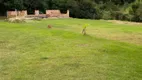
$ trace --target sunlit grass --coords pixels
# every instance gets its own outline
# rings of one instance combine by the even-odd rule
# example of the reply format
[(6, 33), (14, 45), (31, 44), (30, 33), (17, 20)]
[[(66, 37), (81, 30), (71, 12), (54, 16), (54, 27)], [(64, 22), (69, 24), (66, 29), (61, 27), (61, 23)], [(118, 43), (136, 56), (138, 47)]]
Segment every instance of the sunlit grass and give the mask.
[[(9, 23), (2, 21), (0, 23), (0, 80), (121, 80), (142, 80), (142, 60), (141, 62), (142, 56), (142, 29), (141, 25), (136, 25), (118, 24), (112, 23), (102, 20), (92, 20), (70, 19), (48, 19), (50, 20), (34, 21), (30, 21), (26, 23)], [(86, 24), (86, 23), (91, 25), (87, 29), (87, 35), (83, 36), (81, 33), (82, 29), (82, 25)], [(49, 24), (52, 25), (52, 29), (48, 29), (47, 27)]]

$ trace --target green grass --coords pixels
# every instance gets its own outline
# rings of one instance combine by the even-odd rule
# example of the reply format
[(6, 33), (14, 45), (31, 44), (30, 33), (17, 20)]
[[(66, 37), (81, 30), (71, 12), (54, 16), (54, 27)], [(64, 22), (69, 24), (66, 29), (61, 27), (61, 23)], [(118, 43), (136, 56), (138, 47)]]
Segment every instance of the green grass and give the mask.
[[(0, 21), (0, 80), (142, 80), (142, 25), (138, 25), (120, 24), (113, 23), (102, 20), (98, 20), (64, 19), (47, 19), (49, 20), (35, 21), (30, 21), (26, 23), (11, 23)], [(91, 25), (87, 29), (87, 34), (89, 35), (84, 36), (81, 34), (82, 26), (87, 23)], [(50, 24), (54, 27), (52, 29), (48, 29), (46, 26)]]

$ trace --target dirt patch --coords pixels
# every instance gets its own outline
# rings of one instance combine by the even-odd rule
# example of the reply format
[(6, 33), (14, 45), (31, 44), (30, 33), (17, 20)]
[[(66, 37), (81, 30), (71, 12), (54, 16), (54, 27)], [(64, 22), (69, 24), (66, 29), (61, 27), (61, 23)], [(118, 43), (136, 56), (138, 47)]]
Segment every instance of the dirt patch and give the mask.
[(123, 24), (136, 25), (142, 25), (142, 23), (138, 22), (131, 22), (125, 21), (113, 20), (108, 20), (108, 22), (110, 22), (119, 24)]

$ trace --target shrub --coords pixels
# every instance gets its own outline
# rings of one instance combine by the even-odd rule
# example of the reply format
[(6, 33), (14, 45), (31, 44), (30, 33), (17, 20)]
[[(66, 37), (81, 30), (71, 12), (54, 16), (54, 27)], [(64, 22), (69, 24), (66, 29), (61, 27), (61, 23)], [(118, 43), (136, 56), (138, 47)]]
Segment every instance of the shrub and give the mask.
[(82, 34), (84, 35), (88, 34), (86, 32), (86, 28), (87, 28), (89, 24), (84, 24), (83, 27)]
[(142, 22), (142, 3), (136, 3), (132, 5), (132, 9), (128, 12), (132, 15), (133, 15), (133, 16), (132, 20), (138, 22)]
[(124, 14), (123, 16), (123, 20), (132, 21), (133, 17), (133, 15), (128, 14)]
[(123, 20), (123, 13), (119, 11), (112, 11), (111, 14), (112, 19), (121, 20)]
[(25, 21), (25, 19), (19, 18), (11, 18), (7, 20), (8, 22), (17, 23), (24, 23)]
[(111, 14), (111, 12), (109, 11), (103, 11), (103, 13), (102, 18), (106, 20), (112, 19)]

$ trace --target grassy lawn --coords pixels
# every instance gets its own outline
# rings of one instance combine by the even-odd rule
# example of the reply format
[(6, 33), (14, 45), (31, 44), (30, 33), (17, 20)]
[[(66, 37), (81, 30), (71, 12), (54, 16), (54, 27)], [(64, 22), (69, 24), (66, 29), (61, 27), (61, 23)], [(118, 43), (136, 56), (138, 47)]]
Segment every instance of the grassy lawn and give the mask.
[[(142, 25), (138, 25), (120, 24), (110, 22), (103, 20), (98, 20), (64, 19), (47, 19), (49, 20), (35, 21), (29, 21), (26, 23), (11, 23), (5, 22), (1, 20), (0, 23), (0, 80), (142, 80)], [(87, 34), (89, 35), (84, 36), (81, 34), (82, 26), (86, 23), (90, 25), (87, 28)], [(46, 26), (50, 24), (54, 27), (52, 29), (48, 29)]]

